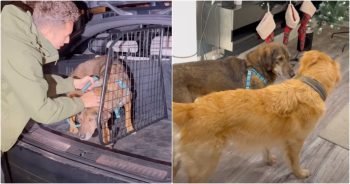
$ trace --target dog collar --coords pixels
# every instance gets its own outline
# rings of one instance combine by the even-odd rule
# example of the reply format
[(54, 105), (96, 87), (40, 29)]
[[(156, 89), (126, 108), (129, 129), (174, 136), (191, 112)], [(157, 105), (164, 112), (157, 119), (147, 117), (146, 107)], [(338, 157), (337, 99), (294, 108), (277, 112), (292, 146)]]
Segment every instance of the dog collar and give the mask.
[[(121, 89), (127, 89), (128, 87), (126, 83), (125, 83), (121, 80), (115, 80), (115, 81)], [(113, 110), (116, 118), (117, 119), (121, 118), (120, 117), (120, 113), (121, 107), (120, 109), (121, 105), (120, 104)], [(126, 93), (127, 97), (129, 94), (129, 90), (127, 90), (127, 95)]]
[(325, 89), (321, 83), (316, 80), (309, 77), (304, 76), (300, 76), (302, 77), (299, 77), (299, 81), (300, 80), (312, 88), (319, 94), (323, 101), (325, 101), (327, 97), (327, 93)]
[(257, 71), (253, 68), (248, 68), (246, 80), (246, 89), (250, 89), (251, 85), (251, 80), (252, 74), (255, 74), (266, 86), (268, 82), (258, 71)]

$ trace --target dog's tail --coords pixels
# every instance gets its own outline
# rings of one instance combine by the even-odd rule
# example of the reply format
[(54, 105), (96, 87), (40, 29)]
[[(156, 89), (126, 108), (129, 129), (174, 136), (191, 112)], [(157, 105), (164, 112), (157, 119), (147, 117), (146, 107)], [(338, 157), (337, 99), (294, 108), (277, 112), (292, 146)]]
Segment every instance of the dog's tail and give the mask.
[(193, 104), (191, 103), (179, 103), (173, 102), (173, 122), (176, 123), (179, 128), (181, 128), (184, 123), (188, 122), (191, 118), (191, 111), (193, 108)]
[(173, 177), (176, 177), (177, 173), (180, 168), (181, 162), (180, 145), (181, 134), (176, 123), (174, 123), (173, 126), (173, 165)]
[(183, 125), (191, 119), (191, 110), (193, 109), (193, 105), (190, 103), (177, 103), (173, 102), (172, 106), (173, 110), (173, 177), (176, 178), (177, 174), (181, 166), (181, 153), (180, 149), (181, 145), (180, 141), (181, 137), (181, 133), (180, 129), (181, 129)]

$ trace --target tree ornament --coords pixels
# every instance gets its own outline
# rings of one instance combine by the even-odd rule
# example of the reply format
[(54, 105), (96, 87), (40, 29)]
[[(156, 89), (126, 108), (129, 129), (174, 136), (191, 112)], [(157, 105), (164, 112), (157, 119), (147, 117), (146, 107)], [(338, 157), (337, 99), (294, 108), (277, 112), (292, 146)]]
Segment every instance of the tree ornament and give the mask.
[(316, 29), (314, 30), (318, 30), (319, 27), (323, 27), (328, 25), (330, 29), (338, 29), (338, 27), (342, 26), (343, 22), (347, 20), (348, 20), (349, 2), (350, 1), (325, 1), (320, 4), (319, 9), (319, 10), (315, 16), (316, 24), (315, 23)]

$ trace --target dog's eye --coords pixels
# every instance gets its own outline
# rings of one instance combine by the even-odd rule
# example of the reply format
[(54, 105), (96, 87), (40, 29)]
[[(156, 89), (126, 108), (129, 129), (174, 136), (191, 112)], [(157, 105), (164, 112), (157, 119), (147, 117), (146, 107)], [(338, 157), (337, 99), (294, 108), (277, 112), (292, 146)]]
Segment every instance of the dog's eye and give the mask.
[(275, 59), (277, 59), (277, 61), (282, 61), (284, 58), (284, 56), (279, 56)]
[(284, 56), (278, 56), (279, 57), (276, 57), (274, 62), (276, 63), (274, 64), (279, 64), (283, 62), (285, 58)]

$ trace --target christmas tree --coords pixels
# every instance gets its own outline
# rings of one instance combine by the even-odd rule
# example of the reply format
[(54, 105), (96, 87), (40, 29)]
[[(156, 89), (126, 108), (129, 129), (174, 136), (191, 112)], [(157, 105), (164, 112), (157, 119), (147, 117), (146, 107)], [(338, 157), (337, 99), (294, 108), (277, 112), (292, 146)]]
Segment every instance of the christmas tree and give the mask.
[(322, 2), (319, 6), (319, 8), (314, 17), (315, 21), (317, 23), (315, 27), (318, 34), (322, 32), (322, 31), (325, 26), (329, 26), (332, 30), (333, 29), (339, 30), (344, 21), (348, 20), (349, 2), (347, 1), (324, 1), (326, 2)]

